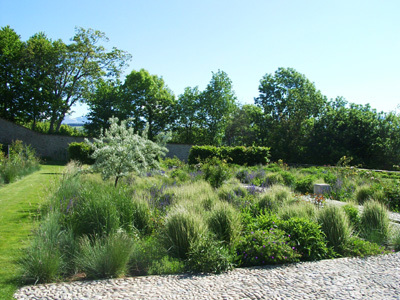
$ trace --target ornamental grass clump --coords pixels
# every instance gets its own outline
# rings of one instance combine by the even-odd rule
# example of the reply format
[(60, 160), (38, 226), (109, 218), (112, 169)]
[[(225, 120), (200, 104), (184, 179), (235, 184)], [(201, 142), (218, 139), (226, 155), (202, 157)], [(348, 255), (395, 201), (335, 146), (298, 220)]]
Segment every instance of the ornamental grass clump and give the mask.
[(86, 274), (87, 278), (97, 279), (98, 278), (114, 278), (122, 276), (126, 273), (130, 256), (132, 251), (133, 243), (133, 239), (123, 232), (118, 232), (109, 235), (99, 236), (89, 238), (87, 235), (83, 237), (80, 242), (80, 248), (75, 261), (78, 269)]
[(239, 212), (228, 203), (220, 202), (212, 208), (207, 219), (207, 223), (210, 230), (215, 236), (216, 240), (223, 242), (224, 245), (229, 246), (234, 246), (236, 243), (240, 235), (242, 227)]
[(321, 226), (321, 230), (325, 233), (328, 244), (329, 247), (333, 247), (334, 251), (340, 254), (343, 254), (344, 250), (350, 239), (353, 231), (347, 216), (343, 210), (339, 207), (331, 205), (333, 206), (327, 206), (320, 210), (318, 216), (318, 222)]
[(207, 229), (205, 224), (202, 218), (194, 212), (190, 211), (183, 207), (179, 206), (170, 211), (168, 215), (166, 216), (163, 234), (165, 246), (173, 257), (182, 259), (186, 259), (190, 248), (193, 243), (204, 235)]
[(363, 207), (363, 211), (361, 215), (360, 221), (360, 225), (361, 229), (360, 235), (367, 240), (379, 244), (383, 245), (388, 243), (389, 235), (389, 225), (390, 223), (388, 215), (388, 211), (384, 205), (374, 200), (370, 200), (365, 202)]
[(62, 229), (59, 223), (60, 214), (53, 213), (46, 216), (42, 222), (35, 235), (30, 246), (20, 261), (20, 265), (23, 270), (23, 281), (27, 283), (42, 283), (54, 281), (61, 277), (62, 273), (70, 271), (70, 266), (68, 266), (65, 259), (72, 256), (74, 252), (74, 243), (72, 235), (69, 232)]

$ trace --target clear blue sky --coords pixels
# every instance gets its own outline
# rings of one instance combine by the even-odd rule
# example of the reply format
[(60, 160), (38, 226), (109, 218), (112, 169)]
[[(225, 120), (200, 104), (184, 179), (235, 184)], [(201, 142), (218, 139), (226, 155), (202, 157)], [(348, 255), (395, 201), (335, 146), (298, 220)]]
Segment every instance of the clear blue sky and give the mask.
[[(45, 32), (50, 39), (61, 39), (66, 43), (74, 35), (76, 26), (104, 31), (110, 40), (106, 45), (109, 49), (114, 46), (132, 54), (133, 58), (124, 75), (135, 69), (145, 68), (152, 74), (160, 75), (177, 97), (188, 86), (198, 86), (202, 91), (211, 79), (212, 71), (224, 70), (232, 81), (238, 100), (242, 103), (253, 103), (258, 94), (259, 80), (267, 73), (274, 73), (278, 67), (290, 67), (305, 75), (328, 99), (343, 96), (350, 102), (361, 104), (369, 103), (379, 111), (395, 111), (400, 102), (400, 0), (394, 0), (336, 0), (332, 1), (310, 0), (205, 0), (72, 0), (68, 1), (46, 0), (0, 0), (0, 27), (9, 25), (25, 40), (37, 32)], [(84, 109), (77, 107), (75, 115), (82, 115)]]

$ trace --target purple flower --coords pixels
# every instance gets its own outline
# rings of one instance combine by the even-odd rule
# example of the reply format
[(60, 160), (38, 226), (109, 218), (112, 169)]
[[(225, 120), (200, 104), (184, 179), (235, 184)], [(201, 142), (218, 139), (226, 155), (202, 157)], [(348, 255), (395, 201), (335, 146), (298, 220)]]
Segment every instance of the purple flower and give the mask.
[(263, 248), (265, 248), (265, 245), (263, 245)]

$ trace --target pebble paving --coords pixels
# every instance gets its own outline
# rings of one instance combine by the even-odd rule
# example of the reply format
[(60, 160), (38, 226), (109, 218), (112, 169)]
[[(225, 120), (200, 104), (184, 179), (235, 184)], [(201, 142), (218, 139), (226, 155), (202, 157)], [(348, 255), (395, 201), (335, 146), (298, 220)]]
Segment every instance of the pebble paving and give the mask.
[(229, 272), (217, 275), (189, 275), (191, 274), (140, 277), (93, 281), (78, 281), (70, 283), (61, 283), (30, 286), (26, 286), (17, 291), (14, 296), (17, 299), (146, 299), (280, 299), (384, 299), (400, 299), (400, 252), (393, 254), (363, 258), (347, 258), (274, 266), (236, 269)]

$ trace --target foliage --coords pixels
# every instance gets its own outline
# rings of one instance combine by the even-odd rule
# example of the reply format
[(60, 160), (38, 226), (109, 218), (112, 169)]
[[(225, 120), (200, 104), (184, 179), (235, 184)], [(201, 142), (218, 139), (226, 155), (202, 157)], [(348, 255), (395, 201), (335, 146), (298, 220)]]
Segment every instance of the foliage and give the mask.
[(31, 246), (20, 262), (21, 265), (24, 270), (23, 279), (26, 282), (39, 283), (53, 281), (60, 277), (63, 266), (62, 254), (59, 247), (60, 235), (62, 231), (57, 219), (58, 215), (49, 215), (42, 223), (36, 234)]
[(321, 231), (320, 226), (316, 223), (306, 218), (291, 218), (286, 221), (278, 222), (278, 227), (286, 232), (297, 249), (298, 252), (301, 256), (302, 261), (327, 259), (328, 258), (333, 258), (334, 256), (332, 249), (328, 248), (326, 244), (325, 234)]
[(198, 215), (182, 207), (178, 207), (170, 211), (165, 220), (164, 235), (164, 240), (166, 248), (170, 251), (171, 255), (178, 258), (186, 259), (192, 244), (203, 236), (206, 229), (204, 222)]
[(300, 256), (297, 252), (295, 246), (290, 241), (290, 239), (284, 231), (272, 227), (268, 229), (252, 231), (244, 236), (237, 247), (237, 253), (240, 266), (255, 266), (269, 264), (277, 264), (282, 263), (295, 262), (299, 260)]
[(350, 204), (347, 204), (342, 207), (342, 208), (345, 212), (348, 218), (351, 225), (354, 229), (354, 230), (358, 232), (361, 228), (361, 219), (360, 217), (358, 208), (354, 205)]
[(186, 262), (189, 270), (197, 272), (208, 273), (219, 273), (231, 270), (233, 267), (233, 256), (229, 252), (224, 246), (222, 242), (209, 237), (204, 237), (197, 240), (191, 245)]
[(318, 222), (320, 225), (322, 230), (326, 236), (328, 246), (333, 248), (336, 253), (343, 254), (345, 248), (348, 244), (353, 230), (346, 215), (344, 211), (339, 208), (339, 207), (331, 205), (324, 208), (319, 211), (318, 218)]
[(108, 129), (110, 125), (109, 120), (110, 118), (115, 117), (122, 119), (128, 119), (128, 113), (123, 108), (123, 94), (121, 84), (118, 80), (108, 80), (100, 79), (95, 82), (94, 91), (87, 96), (86, 102), (89, 108), (89, 112), (87, 115), (88, 121), (84, 125), (85, 131), (91, 136), (98, 136), (102, 133), (104, 133), (104, 129)]
[(210, 159), (206, 160), (201, 169), (205, 180), (208, 181), (213, 188), (219, 188), (230, 176), (229, 168), (225, 162), (218, 159), (218, 158), (215, 157)]
[(68, 145), (68, 156), (70, 160), (74, 160), (79, 162), (82, 164), (87, 164), (91, 165), (95, 162), (93, 158), (91, 158), (91, 154), (92, 155), (94, 151), (87, 143), (81, 142), (82, 143), (75, 142), (73, 142)]
[(229, 246), (234, 246), (239, 238), (241, 231), (241, 222), (236, 210), (232, 206), (227, 203), (221, 203), (221, 204), (214, 206), (210, 212), (209, 216), (207, 220), (208, 226), (211, 232), (215, 234), (215, 238), (219, 241), (223, 242), (224, 245)]
[(307, 175), (309, 176), (305, 176), (302, 178), (297, 179), (295, 183), (295, 190), (300, 193), (305, 194), (313, 193), (313, 184), (315, 180), (315, 176), (311, 175)]
[(19, 140), (15, 140), (9, 147), (9, 152), (7, 156), (0, 150), (0, 184), (4, 183), (8, 184), (13, 182), (17, 180), (17, 178), (24, 176), (36, 171), (40, 168), (39, 163), (39, 159), (36, 154), (33, 148), (29, 145), (25, 145)]
[(93, 168), (96, 171), (101, 171), (103, 179), (107, 179), (111, 177), (115, 177), (115, 186), (117, 185), (119, 178), (126, 176), (131, 172), (142, 172), (154, 168), (159, 168), (159, 163), (158, 159), (165, 155), (167, 149), (163, 146), (157, 144), (144, 137), (134, 133), (133, 128), (127, 128), (127, 121), (122, 121), (118, 126), (118, 118), (110, 118), (110, 128), (105, 131), (104, 135), (102, 134), (92, 142), (86, 139), (85, 141), (94, 151), (92, 158), (96, 159)]
[(76, 258), (76, 264), (80, 270), (84, 271), (88, 278), (114, 278), (122, 276), (126, 273), (127, 267), (133, 244), (132, 238), (122, 232), (118, 232), (107, 236), (98, 236), (94, 238), (94, 241), (86, 236), (81, 239), (79, 251)]
[(146, 138), (153, 141), (158, 134), (165, 131), (176, 117), (173, 113), (175, 104), (175, 97), (172, 92), (165, 84), (162, 78), (155, 75), (150, 75), (148, 71), (142, 69), (138, 71), (133, 70), (126, 78), (125, 82), (122, 87), (122, 91), (124, 99), (122, 105), (121, 112), (131, 119), (133, 127), (135, 132), (140, 132), (144, 130), (147, 125), (148, 129)]
[(274, 74), (267, 74), (261, 79), (259, 87), (259, 97), (255, 98), (255, 104), (262, 108), (268, 123), (268, 140), (271, 147), (272, 155), (274, 159), (283, 159), (287, 161), (295, 162), (301, 159), (305, 152), (310, 129), (312, 128), (314, 119), (319, 116), (326, 101), (326, 97), (322, 95), (320, 91), (316, 89), (314, 84), (307, 79), (304, 75), (291, 68), (279, 68)]
[(66, 44), (60, 40), (52, 41), (43, 33), (34, 34), (27, 42), (20, 41), (20, 37), (9, 27), (4, 27), (0, 32), (0, 52), (4, 54), (0, 63), (0, 78), (2, 90), (0, 94), (5, 96), (5, 102), (1, 101), (0, 116), (11, 121), (32, 122), (33, 130), (38, 122), (46, 119), (50, 120), (49, 132), (59, 132), (63, 119), (74, 104), (86, 99), (88, 94), (94, 87), (94, 83), (99, 79), (105, 77), (117, 77), (130, 55), (116, 48), (108, 52), (98, 42), (107, 41), (107, 36), (102, 32), (91, 29), (76, 28), (76, 33), (70, 44)]
[(360, 238), (356, 237), (351, 237), (344, 249), (344, 255), (350, 257), (362, 257), (374, 255), (385, 254), (390, 253), (389, 251), (384, 248), (384, 247), (372, 242), (366, 241)]
[(160, 261), (167, 256), (167, 251), (162, 244), (158, 238), (157, 240), (154, 236), (150, 236), (136, 241), (135, 242), (132, 249), (132, 253), (130, 257), (129, 266), (129, 274), (134, 276), (143, 275), (149, 275), (149, 272), (153, 265)]
[(360, 219), (361, 230), (360, 234), (366, 239), (373, 242), (383, 245), (388, 243), (389, 235), (389, 219), (387, 210), (384, 205), (378, 202), (373, 200), (369, 200), (364, 204), (362, 213)]
[(225, 160), (230, 163), (241, 165), (250, 165), (265, 164), (269, 162), (269, 147), (245, 147), (241, 146), (231, 147), (198, 146), (193, 146), (190, 151), (188, 160), (189, 164), (195, 164), (199, 162), (204, 161), (210, 158), (215, 157), (220, 159)]
[(184, 94), (180, 95), (179, 98), (176, 111), (177, 115), (177, 123), (175, 127), (175, 131), (177, 135), (178, 142), (185, 143), (189, 143), (201, 145), (211, 145), (220, 146), (229, 120), (236, 106), (236, 97), (232, 87), (232, 83), (228, 76), (225, 72), (218, 70), (218, 72), (212, 74), (212, 78), (204, 91), (200, 92), (198, 87), (192, 88), (189, 87), (185, 89)]

